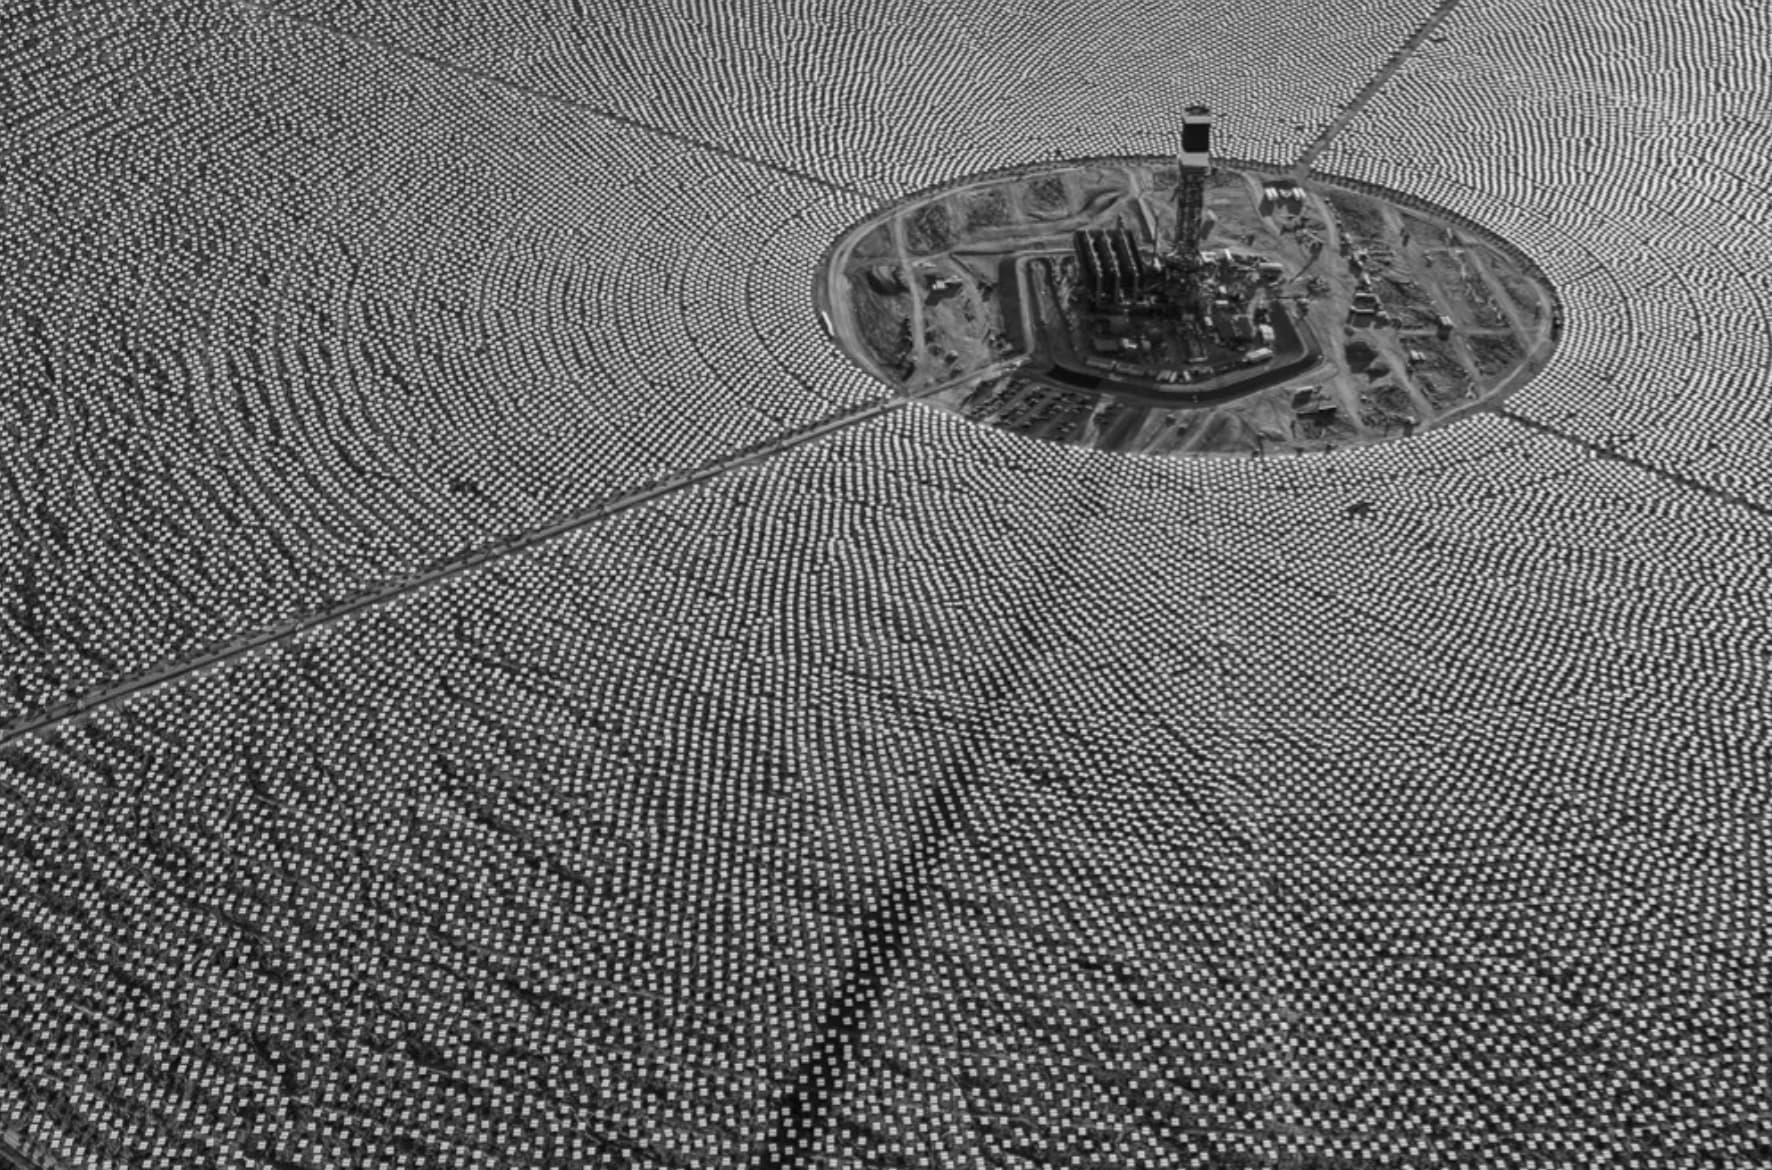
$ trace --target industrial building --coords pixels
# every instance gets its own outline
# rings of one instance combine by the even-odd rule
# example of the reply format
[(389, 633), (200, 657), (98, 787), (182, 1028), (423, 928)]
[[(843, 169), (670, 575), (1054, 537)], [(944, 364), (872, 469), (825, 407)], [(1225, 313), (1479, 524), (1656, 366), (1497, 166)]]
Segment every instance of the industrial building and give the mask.
[(1073, 233), (1073, 252), (1077, 262), (1079, 275), (1091, 301), (1099, 306), (1123, 305), (1146, 292), (1143, 268), (1136, 237), (1122, 226), (1111, 229), (1079, 229)]

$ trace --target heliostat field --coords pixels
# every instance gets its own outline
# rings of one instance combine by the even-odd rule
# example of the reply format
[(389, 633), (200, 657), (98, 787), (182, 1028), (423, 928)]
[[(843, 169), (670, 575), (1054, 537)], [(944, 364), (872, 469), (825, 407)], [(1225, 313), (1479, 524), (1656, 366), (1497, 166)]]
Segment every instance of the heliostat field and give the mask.
[[(1772, 318), (1772, 19), (1746, 0), (1148, 4), (166, 2), (149, 5), (22, 3), (0, 13), (0, 239), (0, 1163), (95, 1167), (1747, 1167), (1772, 1163), (1772, 977), (1768, 971), (1772, 666)], [(1175, 459), (1159, 445), (1054, 442), (866, 372), (819, 319), (818, 273), (846, 231), (967, 177), (1172, 154), (1183, 109), (1208, 102), (1221, 152), (1247, 170), (1442, 208), (1530, 256), (1563, 313), (1556, 351), (1519, 390), (1411, 435)]]

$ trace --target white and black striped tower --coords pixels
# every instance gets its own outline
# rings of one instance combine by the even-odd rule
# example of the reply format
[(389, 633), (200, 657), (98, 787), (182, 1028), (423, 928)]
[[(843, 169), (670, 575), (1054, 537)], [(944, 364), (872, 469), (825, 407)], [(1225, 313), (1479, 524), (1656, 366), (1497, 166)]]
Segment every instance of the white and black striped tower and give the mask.
[(1205, 181), (1211, 169), (1211, 110), (1203, 104), (1187, 107), (1183, 121), (1181, 149), (1178, 158), (1178, 182), (1176, 190), (1176, 254), (1189, 271), (1199, 266), (1199, 240), (1204, 201)]

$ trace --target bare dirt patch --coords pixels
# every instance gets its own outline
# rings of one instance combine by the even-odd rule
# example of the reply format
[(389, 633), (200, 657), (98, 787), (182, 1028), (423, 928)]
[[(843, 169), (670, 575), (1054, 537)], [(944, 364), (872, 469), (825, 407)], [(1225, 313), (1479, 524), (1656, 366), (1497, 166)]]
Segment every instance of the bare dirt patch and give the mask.
[(1373, 291), (1381, 298), (1387, 311), (1400, 328), (1409, 329), (1433, 326), (1438, 316), (1438, 308), (1425, 288), (1414, 281), (1396, 276), (1386, 275), (1373, 282)]
[(1436, 410), (1443, 411), (1451, 409), (1466, 400), (1471, 378), (1450, 340), (1442, 341), (1432, 334), (1401, 339), (1400, 344), (1420, 358), (1411, 364), (1411, 375), (1417, 388)]
[(1377, 205), (1368, 198), (1344, 193), (1337, 193), (1330, 196), (1329, 201), (1335, 210), (1344, 233), (1348, 235), (1355, 246), (1365, 246), (1384, 238), (1385, 231), (1383, 215)]
[(1531, 323), (1538, 319), (1537, 309), (1539, 304), (1536, 287), (1530, 280), (1505, 265), (1492, 263), (1490, 271), (1495, 272), (1507, 296), (1514, 304), (1525, 322)]
[(1026, 184), (1024, 206), (1031, 216), (1047, 219), (1060, 218), (1069, 212), (1069, 195), (1063, 176), (1058, 174), (1046, 174), (1032, 179)]
[(881, 222), (860, 236), (854, 244), (853, 254), (856, 259), (861, 260), (890, 256), (894, 252), (889, 225)]
[(1524, 350), (1512, 334), (1486, 335), (1474, 334), (1467, 337), (1466, 341), (1473, 360), (1485, 379), (1499, 379), (1521, 362), (1524, 356)]
[(913, 371), (910, 308), (907, 297), (884, 294), (875, 289), (871, 270), (866, 278), (851, 283), (851, 312), (861, 340), (880, 368), (907, 378)]
[(965, 222), (968, 230), (1000, 226), (1009, 222), (1011, 217), (1011, 205), (1008, 193), (1003, 187), (989, 187), (972, 195), (967, 201), (965, 212)]
[(952, 218), (945, 201), (935, 200), (924, 204), (913, 210), (906, 221), (906, 241), (911, 250), (919, 254), (927, 254), (945, 251), (953, 246), (955, 235)]

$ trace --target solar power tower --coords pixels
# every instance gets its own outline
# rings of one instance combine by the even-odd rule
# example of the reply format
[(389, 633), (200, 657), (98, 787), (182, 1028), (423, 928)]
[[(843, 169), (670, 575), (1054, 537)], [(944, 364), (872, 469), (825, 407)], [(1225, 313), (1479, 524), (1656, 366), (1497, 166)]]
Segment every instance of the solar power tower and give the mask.
[(1205, 180), (1211, 168), (1210, 139), (1212, 122), (1210, 108), (1201, 105), (1187, 107), (1183, 121), (1181, 149), (1178, 159), (1178, 184), (1176, 190), (1176, 253), (1188, 271), (1198, 268), (1200, 225), (1204, 204)]

